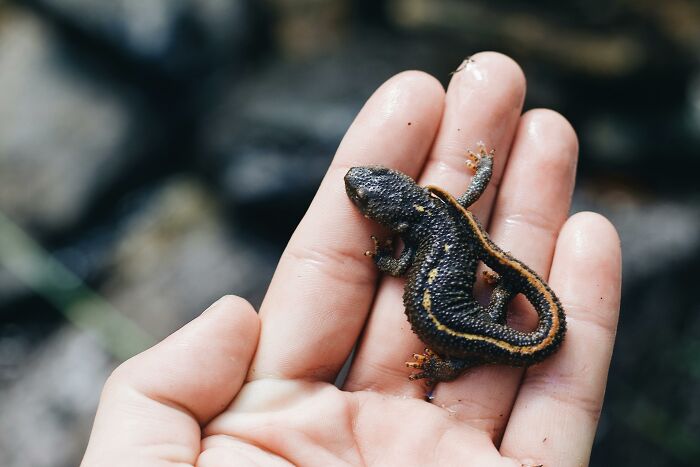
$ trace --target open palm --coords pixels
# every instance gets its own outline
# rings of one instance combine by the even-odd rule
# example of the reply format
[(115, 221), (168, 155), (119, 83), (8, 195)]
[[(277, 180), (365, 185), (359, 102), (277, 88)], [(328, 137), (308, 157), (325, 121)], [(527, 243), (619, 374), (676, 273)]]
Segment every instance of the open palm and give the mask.
[[(446, 93), (435, 79), (421, 72), (406, 72), (392, 78), (371, 97), (347, 133), (310, 208), (287, 246), (258, 315), (244, 300), (228, 296), (165, 341), (119, 366), (106, 384), (83, 465), (197, 465), (201, 467), (235, 465), (510, 465), (587, 465), (601, 406), (618, 315), (620, 279), (619, 241), (612, 225), (598, 215), (584, 212), (567, 219), (576, 168), (577, 139), (567, 120), (550, 110), (533, 110), (521, 115), (525, 89), (523, 73), (512, 60), (493, 52), (473, 56), (454, 76)], [(466, 151), (480, 141), (496, 149), (494, 180), (473, 210), (487, 227), (493, 240), (547, 279), (568, 312), (568, 333), (560, 351), (542, 363), (526, 369), (492, 366), (474, 368), (454, 382), (437, 384), (428, 401), (424, 384), (409, 381), (405, 361), (424, 349), (403, 315), (401, 279), (379, 278), (374, 264), (361, 253), (371, 247), (370, 233), (379, 233), (376, 225), (362, 218), (345, 195), (343, 177), (351, 166), (381, 164), (414, 176), (421, 185), (435, 184), (459, 196), (471, 177), (464, 163)], [(520, 328), (531, 328), (536, 317), (518, 296), (508, 324)], [(340, 390), (333, 384), (354, 348), (354, 358)]]

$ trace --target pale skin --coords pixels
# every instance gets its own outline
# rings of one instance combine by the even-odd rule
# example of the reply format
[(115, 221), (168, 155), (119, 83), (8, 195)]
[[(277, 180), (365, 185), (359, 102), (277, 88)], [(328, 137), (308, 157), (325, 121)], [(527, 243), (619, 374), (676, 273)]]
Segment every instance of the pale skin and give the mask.
[[(621, 261), (618, 234), (608, 221), (595, 213), (581, 213), (568, 217), (578, 149), (575, 132), (563, 116), (541, 108), (521, 114), (526, 82), (520, 68), (510, 59), (497, 53), (479, 53), (453, 77), (447, 91), (430, 75), (410, 70), (391, 78), (370, 98), (346, 134), (312, 204), (286, 248), (258, 314), (241, 298), (225, 297), (163, 342), (120, 365), (105, 385), (83, 466), (252, 466), (315, 465), (566, 466), (587, 465), (603, 399), (619, 310)], [(405, 362), (424, 347), (411, 331), (402, 310), (402, 279), (380, 278), (373, 262), (362, 253), (371, 248), (370, 234), (383, 234), (375, 224), (363, 218), (346, 197), (342, 178), (350, 166), (380, 164), (403, 171), (424, 185), (435, 184), (459, 196), (472, 177), (464, 161), (479, 140), (496, 150), (494, 179), (473, 209), (497, 244), (536, 270), (559, 296), (568, 316), (568, 334), (559, 352), (529, 369), (492, 366), (473, 368), (454, 382), (438, 384), (429, 403), (423, 383), (409, 381)], [(535, 319), (526, 302), (517, 297), (509, 324), (518, 327), (530, 327)], [(358, 348), (342, 389), (332, 384), (356, 344)]]

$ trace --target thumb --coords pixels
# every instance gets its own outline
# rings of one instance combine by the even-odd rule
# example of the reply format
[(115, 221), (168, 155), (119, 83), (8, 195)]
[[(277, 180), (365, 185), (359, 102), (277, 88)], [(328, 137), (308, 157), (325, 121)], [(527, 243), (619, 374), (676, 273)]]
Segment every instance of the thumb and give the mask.
[(200, 451), (201, 426), (226, 408), (241, 388), (257, 345), (260, 325), (257, 315), (250, 304), (239, 297), (227, 296), (216, 302), (201, 315), (155, 346), (123, 363), (112, 374), (105, 385), (82, 466), (105, 465), (171, 465), (175, 463), (194, 464)]

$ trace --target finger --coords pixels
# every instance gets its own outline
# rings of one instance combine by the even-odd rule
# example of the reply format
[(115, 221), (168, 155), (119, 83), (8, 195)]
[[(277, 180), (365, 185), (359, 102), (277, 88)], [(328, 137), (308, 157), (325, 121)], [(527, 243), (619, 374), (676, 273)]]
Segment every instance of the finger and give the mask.
[(613, 226), (602, 216), (591, 213), (581, 213), (572, 217), (564, 226), (558, 241), (551, 273), (551, 286), (558, 292), (567, 314), (567, 335), (559, 352), (541, 364), (529, 368), (526, 372), (501, 445), (502, 454), (523, 459), (534, 459), (533, 464), (556, 465), (587, 465), (602, 404), (618, 318), (621, 280), (621, 258), (619, 238)]
[[(574, 185), (578, 146), (576, 135), (570, 124), (558, 113), (543, 108), (527, 112), (521, 119), (509, 160), (495, 204), (489, 231), (494, 242), (529, 266), (546, 280), (553, 256), (557, 236), (568, 215)], [(465, 377), (452, 383), (439, 385), (435, 393), (435, 403), (450, 407), (459, 419), (490, 434), (494, 441), (500, 439), (519, 385), (523, 369), (504, 366), (491, 366), (472, 369)], [(518, 296), (511, 306), (512, 312), (507, 323), (522, 330), (532, 330), (538, 319), (533, 308), (522, 296)]]
[(369, 247), (369, 234), (378, 228), (364, 219), (347, 198), (343, 178), (350, 166), (382, 164), (415, 176), (422, 166), (438, 125), (442, 111), (444, 92), (441, 85), (433, 78), (421, 72), (405, 72), (389, 80), (369, 100), (348, 131), (307, 213), (295, 232), (283, 254), (261, 309), (262, 329), (260, 343), (249, 377), (253, 379), (268, 377), (332, 380), (349, 354), (363, 326), (375, 292), (377, 272), (373, 262), (361, 254)]
[(237, 297), (226, 297), (218, 301), (200, 316), (157, 345), (122, 364), (110, 377), (104, 388), (83, 465), (172, 465), (178, 463), (193, 465), (200, 451), (201, 426), (227, 407), (242, 385), (257, 344), (260, 323), (256, 313), (246, 301)]
[[(492, 185), (497, 185), (506, 162), (513, 134), (519, 118), (525, 90), (525, 80), (521, 69), (509, 58), (497, 53), (488, 52), (475, 55), (463, 70), (454, 75), (447, 91), (445, 109), (439, 132), (420, 180), (421, 184), (436, 184), (459, 196), (466, 188), (471, 176), (465, 164), (467, 149), (474, 148), (476, 143), (481, 140), (490, 147), (494, 147), (497, 153)], [(426, 392), (419, 383), (407, 381), (409, 372), (404, 363), (413, 353), (421, 351), (424, 346), (412, 332), (403, 312), (402, 295), (403, 281), (387, 277), (380, 288), (369, 322), (346, 383), (346, 389), (374, 389), (392, 393), (418, 396)], [(491, 186), (479, 202), (481, 218), (487, 218), (495, 191)]]
[(441, 128), (420, 180), (422, 185), (435, 184), (457, 196), (464, 192), (472, 176), (466, 165), (468, 150), (474, 150), (477, 142), (483, 142), (487, 148), (495, 150), (494, 171), (488, 187), (477, 203), (469, 209), (477, 215), (484, 225), (488, 225), (491, 208), (507, 163), (512, 142), (522, 109), (526, 87), (523, 71), (510, 57), (494, 52), (484, 52), (472, 56), (461, 71), (454, 74), (448, 90)]

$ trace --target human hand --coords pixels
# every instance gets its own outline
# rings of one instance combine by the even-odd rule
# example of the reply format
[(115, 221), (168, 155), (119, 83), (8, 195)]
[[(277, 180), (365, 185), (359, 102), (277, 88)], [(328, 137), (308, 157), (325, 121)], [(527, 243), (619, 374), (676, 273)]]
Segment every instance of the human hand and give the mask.
[[(464, 466), (587, 465), (600, 411), (617, 322), (620, 288), (620, 249), (616, 230), (601, 216), (584, 212), (567, 219), (576, 168), (577, 139), (569, 123), (550, 110), (533, 110), (521, 115), (526, 82), (515, 62), (496, 53), (481, 53), (453, 77), (446, 95), (437, 80), (421, 72), (406, 72), (392, 78), (371, 97), (347, 133), (312, 204), (284, 252), (258, 316), (244, 300), (231, 297), (220, 300), (198, 318), (162, 342), (121, 365), (106, 383), (83, 466), (138, 465), (457, 465)], [(363, 219), (345, 195), (343, 177), (350, 166), (382, 164), (415, 176), (421, 185), (436, 184), (459, 196), (469, 182), (464, 153), (479, 140), (496, 149), (493, 182), (473, 209), (496, 243), (539, 273), (557, 293), (567, 313), (568, 334), (560, 350), (545, 361), (527, 369), (491, 365), (474, 368), (454, 382), (437, 384), (428, 403), (424, 385), (409, 381), (405, 361), (425, 347), (411, 331), (403, 313), (401, 280), (385, 277), (378, 282), (375, 265), (363, 255), (377, 226)], [(531, 327), (536, 318), (519, 296), (514, 302), (518, 311), (508, 320), (515, 328)], [(341, 390), (332, 384), (356, 344), (355, 355)]]

